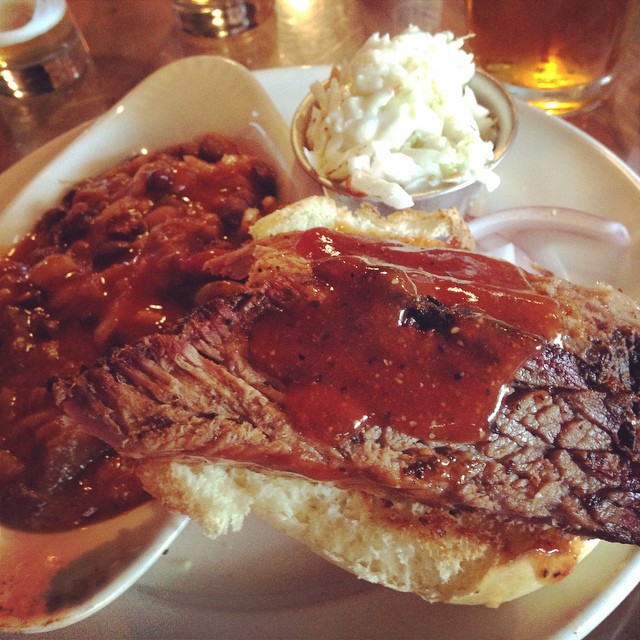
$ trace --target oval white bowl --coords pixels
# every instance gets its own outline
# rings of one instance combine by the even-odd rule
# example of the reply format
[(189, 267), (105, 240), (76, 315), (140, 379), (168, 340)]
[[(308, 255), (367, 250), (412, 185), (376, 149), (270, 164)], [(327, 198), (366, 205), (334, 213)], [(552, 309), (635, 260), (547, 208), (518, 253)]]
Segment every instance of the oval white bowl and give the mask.
[[(197, 56), (173, 62), (147, 78), (105, 114), (87, 127), (28, 183), (0, 214), (0, 247), (6, 247), (29, 230), (44, 211), (58, 202), (67, 189), (80, 180), (100, 173), (138, 152), (149, 151), (185, 141), (210, 131), (219, 132), (238, 142), (239, 146), (275, 165), (283, 200), (290, 201), (306, 195), (313, 187), (297, 167), (289, 144), (289, 128), (261, 85), (247, 69), (227, 59), (209, 56)], [(0, 528), (0, 630), (43, 631), (68, 625), (95, 613), (131, 586), (167, 548), (185, 525), (187, 519), (169, 514), (157, 504), (152, 502), (111, 520), (73, 531), (38, 535)]]

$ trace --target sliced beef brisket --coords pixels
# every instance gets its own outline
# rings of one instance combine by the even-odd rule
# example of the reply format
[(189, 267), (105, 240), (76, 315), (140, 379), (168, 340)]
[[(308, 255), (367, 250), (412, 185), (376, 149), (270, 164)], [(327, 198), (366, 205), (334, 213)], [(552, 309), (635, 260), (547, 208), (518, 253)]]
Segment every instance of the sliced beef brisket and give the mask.
[[(187, 318), (174, 334), (157, 334), (117, 351), (73, 380), (57, 382), (57, 396), (71, 422), (102, 438), (124, 455), (136, 458), (201, 456), (213, 460), (221, 458), (333, 481), (391, 497), (402, 495), (424, 502), (550, 524), (572, 533), (640, 545), (639, 383), (640, 313), (633, 301), (605, 287), (590, 289), (496, 265), (472, 254), (430, 256), (447, 260), (446, 270), (425, 285), (423, 258), (411, 258), (359, 241), (347, 252), (339, 234), (314, 230), (314, 247), (323, 246), (323, 257), (309, 245), (309, 232), (264, 241), (240, 252), (236, 266), (231, 259), (210, 268), (243, 281), (240, 293), (214, 299)], [(356, 380), (339, 378), (346, 358), (357, 378), (377, 381), (370, 389), (371, 407)], [(418, 372), (437, 390), (422, 405)], [(495, 394), (484, 413), (474, 414), (477, 397)], [(455, 361), (451, 382), (438, 388), (436, 376), (449, 376), (448, 362)], [(398, 322), (385, 334), (383, 329), (387, 311)], [(397, 342), (387, 359), (380, 355), (397, 334)], [(456, 417), (475, 423), (472, 430), (455, 425)], [(380, 359), (371, 377), (362, 369)], [(514, 309), (497, 308), (510, 296)]]

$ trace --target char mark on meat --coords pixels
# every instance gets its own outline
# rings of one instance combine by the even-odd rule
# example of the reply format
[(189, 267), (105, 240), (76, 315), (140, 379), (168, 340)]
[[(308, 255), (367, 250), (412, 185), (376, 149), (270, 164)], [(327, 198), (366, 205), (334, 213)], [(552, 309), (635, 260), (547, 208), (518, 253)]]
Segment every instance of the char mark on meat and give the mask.
[[(481, 511), (485, 514), (553, 525), (574, 534), (640, 545), (640, 460), (639, 455), (640, 315), (634, 302), (608, 289), (589, 290), (538, 276), (532, 279), (537, 290), (558, 300), (562, 310), (564, 337), (562, 346), (551, 340), (520, 366), (506, 390), (485, 438), (470, 443), (420, 438), (385, 427), (367, 428), (327, 443), (296, 427), (283, 408), (283, 388), (251, 364), (249, 337), (258, 318), (281, 311), (283, 300), (318, 298), (309, 266), (296, 255), (288, 256), (286, 244), (279, 240), (271, 252), (266, 241), (260, 248), (242, 295), (214, 300), (188, 317), (174, 334), (157, 334), (121, 349), (77, 377), (57, 383), (57, 396), (71, 421), (105, 440), (124, 455), (136, 458), (201, 456), (212, 460), (226, 459), (336, 482), (393, 498), (399, 495), (431, 504)], [(441, 330), (448, 314), (439, 304), (422, 302), (406, 322), (420, 332), (437, 317)]]

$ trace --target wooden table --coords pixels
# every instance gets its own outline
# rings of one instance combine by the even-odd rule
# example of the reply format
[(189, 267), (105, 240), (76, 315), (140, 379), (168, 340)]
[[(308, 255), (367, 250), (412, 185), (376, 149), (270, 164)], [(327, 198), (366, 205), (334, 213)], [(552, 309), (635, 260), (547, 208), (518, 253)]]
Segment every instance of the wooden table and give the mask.
[[(198, 38), (184, 34), (173, 12), (170, 0), (69, 0), (69, 4), (91, 51), (93, 66), (89, 73), (68, 92), (21, 101), (6, 99), (0, 100), (0, 172), (54, 137), (102, 113), (148, 74), (171, 61), (188, 55), (207, 53), (229, 56), (253, 69), (297, 65), (338, 63), (351, 56), (372, 32), (395, 32), (411, 23), (433, 30), (447, 28), (462, 36), (465, 32), (463, 0), (446, 1), (438, 19), (439, 0), (275, 0), (275, 10), (259, 27), (246, 35), (220, 40)], [(636, 25), (630, 49), (621, 64), (612, 92), (602, 103), (588, 111), (566, 119), (603, 143), (623, 160), (636, 172), (640, 171), (640, 31)], [(590, 640), (637, 640), (640, 636), (640, 591), (638, 587), (599, 628), (589, 635)]]

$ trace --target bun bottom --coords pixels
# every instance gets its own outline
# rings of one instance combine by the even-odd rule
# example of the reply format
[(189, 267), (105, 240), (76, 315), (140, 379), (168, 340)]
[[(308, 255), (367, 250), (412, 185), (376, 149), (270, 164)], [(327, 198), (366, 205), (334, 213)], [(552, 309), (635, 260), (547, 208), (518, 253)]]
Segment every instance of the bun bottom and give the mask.
[(327, 482), (315, 482), (296, 476), (251, 469), (224, 462), (211, 462), (199, 459), (183, 461), (141, 461), (138, 472), (147, 490), (170, 509), (184, 514), (200, 524), (205, 534), (211, 538), (240, 529), (246, 516), (252, 512), (289, 537), (302, 543), (325, 559), (365, 580), (403, 592), (412, 592), (427, 601), (495, 607), (566, 577), (580, 560), (596, 545), (595, 541), (564, 535), (554, 529), (522, 523), (488, 521), (479, 514), (434, 508), (406, 500), (394, 502), (353, 489), (344, 489)]

